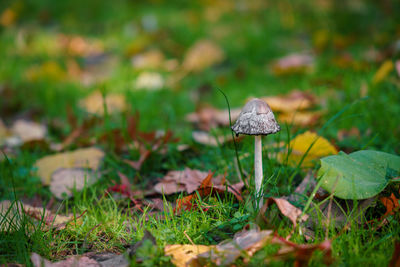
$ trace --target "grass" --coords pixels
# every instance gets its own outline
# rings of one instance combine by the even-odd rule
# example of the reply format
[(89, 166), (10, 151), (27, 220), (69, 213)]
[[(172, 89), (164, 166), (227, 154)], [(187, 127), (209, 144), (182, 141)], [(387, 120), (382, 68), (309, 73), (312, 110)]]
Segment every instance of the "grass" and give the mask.
[[(30, 265), (30, 253), (35, 252), (54, 261), (89, 251), (121, 253), (143, 237), (146, 229), (157, 239), (157, 246), (143, 246), (143, 256), (153, 254), (156, 261), (146, 260), (143, 264), (155, 265), (168, 262), (161, 251), (166, 244), (191, 244), (214, 244), (231, 237), (246, 225), (257, 223), (257, 214), (252, 206), (251, 190), (245, 189), (245, 202), (239, 203), (230, 196), (210, 196), (197, 200), (203, 209), (185, 211), (175, 217), (167, 203), (161, 217), (153, 216), (148, 209), (142, 213), (134, 210), (129, 202), (104, 192), (118, 177), (118, 171), (128, 176), (135, 190), (148, 189), (169, 170), (188, 168), (216, 171), (216, 175), (225, 173), (231, 182), (238, 182), (234, 164), (235, 152), (232, 146), (206, 147), (195, 143), (191, 136), (194, 127), (185, 121), (185, 115), (196, 110), (195, 95), (203, 102), (222, 109), (226, 107), (225, 99), (216, 88), (222, 89), (228, 97), (231, 107), (241, 107), (248, 97), (283, 94), (295, 89), (308, 90), (325, 100), (316, 109), (323, 111), (322, 120), (312, 128), (344, 151), (371, 149), (400, 154), (400, 129), (396, 119), (400, 113), (399, 79), (393, 70), (381, 83), (374, 83), (373, 78), (383, 60), (367, 61), (365, 55), (371, 47), (384, 54), (387, 60), (399, 59), (399, 51), (392, 48), (399, 35), (400, 27), (394, 15), (400, 11), (399, 3), (390, 0), (391, 8), (368, 1), (340, 5), (333, 1), (326, 1), (330, 6), (300, 0), (294, 1), (238, 3), (229, 11), (224, 12), (223, 0), (210, 6), (223, 13), (208, 15), (206, 2), (153, 1), (152, 5), (121, 0), (110, 2), (89, 1), (84, 6), (79, 2), (28, 1), (1, 1), (0, 11), (10, 8), (18, 14), (17, 23), (0, 29), (0, 117), (8, 124), (18, 117), (28, 117), (49, 125), (49, 137), (59, 143), (74, 129), (68, 122), (68, 107), (75, 114), (80, 124), (89, 116), (79, 107), (79, 101), (100, 87), (105, 93), (120, 92), (126, 97), (129, 107), (127, 112), (102, 118), (103, 123), (89, 130), (90, 136), (99, 137), (113, 129), (126, 130), (128, 116), (138, 109), (141, 117), (139, 129), (145, 131), (172, 129), (179, 142), (168, 144), (166, 154), (152, 154), (139, 172), (124, 164), (123, 159), (136, 159), (139, 154), (134, 148), (122, 154), (112, 151), (115, 146), (112, 140), (99, 144), (107, 153), (102, 168), (103, 174), (100, 181), (57, 205), (59, 214), (86, 214), (81, 221), (63, 230), (46, 230), (44, 224), (22, 215), (21, 226), (10, 233), (0, 232), (0, 263), (18, 262)], [(185, 77), (178, 88), (155, 91), (135, 90), (133, 83), (140, 73), (132, 69), (130, 59), (134, 52), (157, 47), (169, 58), (182, 59), (186, 50), (197, 40), (203, 38), (213, 39), (223, 48), (227, 58), (222, 64)], [(395, 239), (400, 235), (399, 214), (388, 217), (388, 224), (377, 230), (350, 221), (351, 230), (341, 232), (331, 227), (328, 232), (322, 227), (315, 229), (315, 243), (333, 238), (333, 255), (337, 265), (353, 266), (387, 264), (392, 256)], [(52, 152), (43, 147), (21, 147), (9, 161), (0, 161), (0, 199), (28, 201), (37, 198), (46, 206), (52, 195), (35, 174), (33, 165), (36, 160)], [(76, 80), (67, 78), (67, 60), (73, 58), (82, 66), (87, 65), (88, 58), (60, 52), (53, 45), (58, 33), (75, 34), (100, 40), (109, 56), (104, 65), (105, 71), (98, 70), (105, 80), (87, 86)], [(264, 158), (264, 184), (266, 197), (289, 196), (305, 175), (306, 170), (280, 164), (275, 152)], [(269, 63), (283, 55), (311, 49), (317, 54), (313, 72), (280, 76), (272, 74)], [(253, 139), (246, 137), (238, 146), (243, 170), (250, 174), (253, 166)], [(284, 237), (293, 229), (289, 220), (280, 217), (276, 208), (272, 207), (268, 214), (271, 227)], [(309, 129), (282, 124), (282, 133), (263, 139), (266, 144), (282, 141), (288, 143), (293, 136)], [(260, 265), (277, 247), (267, 245), (250, 260), (250, 266)], [(359, 128), (360, 138), (337, 139), (338, 130)], [(33, 78), (26, 77), (29, 71), (54, 61), (56, 66)], [(323, 256), (315, 253), (309, 265), (323, 265)], [(156, 30), (146, 30), (146, 20), (151, 22), (155, 17), (157, 22)], [(304, 237), (295, 231), (292, 241), (305, 244)], [(373, 209), (384, 214), (384, 207), (377, 201)], [(190, 144), (188, 151), (178, 151), (178, 144)], [(274, 261), (272, 265), (291, 265), (291, 261)], [(183, 195), (165, 196), (170, 203)], [(351, 60), (340, 64), (339, 59), (350, 54)], [(229, 129), (218, 129), (214, 131), (229, 134)], [(116, 63), (107, 69), (114, 56)], [(307, 203), (295, 203), (301, 208)], [(80, 147), (74, 143), (70, 149)], [(366, 93), (361, 93), (361, 88), (366, 88)]]

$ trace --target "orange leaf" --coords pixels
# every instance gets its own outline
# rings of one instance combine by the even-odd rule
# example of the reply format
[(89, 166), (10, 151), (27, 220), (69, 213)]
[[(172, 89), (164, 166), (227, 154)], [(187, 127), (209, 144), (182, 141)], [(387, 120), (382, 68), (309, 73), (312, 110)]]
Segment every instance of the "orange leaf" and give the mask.
[(390, 197), (381, 197), (380, 199), (383, 204), (386, 208), (386, 213), (382, 216), (385, 217), (389, 215), (392, 215), (397, 211), (400, 209), (399, 199), (397, 199), (395, 195), (392, 193)]

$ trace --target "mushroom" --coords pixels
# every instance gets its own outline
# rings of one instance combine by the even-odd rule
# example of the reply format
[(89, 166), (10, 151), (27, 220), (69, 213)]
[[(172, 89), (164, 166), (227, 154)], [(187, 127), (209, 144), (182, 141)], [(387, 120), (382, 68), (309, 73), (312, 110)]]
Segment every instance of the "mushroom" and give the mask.
[[(280, 126), (276, 121), (273, 112), (267, 103), (260, 99), (255, 98), (246, 103), (246, 104), (243, 108), (236, 122), (232, 127), (232, 129), (238, 137), (239, 134), (254, 135), (255, 137), (255, 159), (254, 163), (255, 173), (256, 199), (261, 198), (261, 187), (263, 178), (262, 159), (262, 142), (261, 136), (266, 135), (273, 134), (280, 131)], [(259, 202), (259, 207), (263, 204), (262, 197)]]

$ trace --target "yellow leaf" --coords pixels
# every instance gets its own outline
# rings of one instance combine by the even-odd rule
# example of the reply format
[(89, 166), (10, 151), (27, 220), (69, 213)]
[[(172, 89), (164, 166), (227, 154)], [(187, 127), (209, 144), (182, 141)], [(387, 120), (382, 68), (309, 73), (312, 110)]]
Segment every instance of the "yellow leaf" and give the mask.
[(61, 168), (86, 168), (96, 170), (98, 169), (104, 156), (104, 152), (98, 148), (93, 147), (89, 148), (80, 149), (70, 152), (61, 153), (44, 157), (36, 161), (35, 165), (37, 168), (37, 173), (40, 178), (45, 185), (49, 185), (51, 181), (52, 175), (55, 171)]
[[(312, 167), (314, 160), (318, 159), (322, 157), (338, 153), (337, 149), (326, 139), (314, 133), (308, 131), (304, 133), (297, 136), (292, 140), (290, 142), (289, 147), (286, 147), (290, 154), (288, 156), (288, 164), (293, 166), (297, 166), (300, 162), (300, 160), (304, 157), (301, 167)], [(286, 161), (287, 151), (285, 152), (281, 152), (277, 155), (280, 162)]]
[(16, 15), (15, 11), (10, 8), (9, 8), (5, 10), (4, 11), (0, 16), (0, 25), (7, 27), (11, 25), (15, 22), (17, 16)]
[(173, 245), (167, 245), (164, 249), (165, 255), (170, 256), (172, 256), (172, 263), (178, 267), (197, 266), (193, 263), (189, 262), (194, 259), (200, 254), (210, 251), (214, 246), (196, 245), (184, 245), (177, 244)]
[(385, 79), (390, 73), (393, 70), (394, 66), (393, 62), (390, 60), (386, 60), (380, 67), (375, 74), (373, 78), (373, 84), (375, 84), (379, 83)]
[(108, 113), (112, 113), (124, 111), (126, 107), (126, 103), (124, 95), (120, 94), (112, 93), (106, 95), (104, 99), (100, 91), (95, 91), (79, 103), (87, 112), (94, 114), (100, 115), (100, 116), (104, 114), (104, 100), (107, 107)]

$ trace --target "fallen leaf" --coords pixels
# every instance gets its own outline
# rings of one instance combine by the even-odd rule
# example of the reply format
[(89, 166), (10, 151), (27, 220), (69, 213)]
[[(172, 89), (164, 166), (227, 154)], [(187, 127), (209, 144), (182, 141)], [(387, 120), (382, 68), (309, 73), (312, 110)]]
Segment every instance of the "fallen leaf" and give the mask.
[(72, 196), (73, 190), (81, 191), (85, 186), (87, 187), (91, 185), (98, 180), (99, 176), (98, 174), (92, 171), (79, 168), (60, 168), (52, 173), (50, 185), (50, 190), (56, 198), (60, 199), (64, 199), (64, 193), (67, 198)]
[(312, 71), (314, 64), (314, 58), (312, 55), (305, 53), (295, 53), (283, 57), (279, 59), (272, 64), (272, 72), (276, 75), (283, 75), (299, 73), (304, 73)]
[(165, 58), (163, 53), (161, 51), (154, 49), (134, 56), (131, 61), (132, 65), (135, 69), (143, 70), (144, 69), (157, 69), (163, 67)]
[(192, 134), (192, 138), (193, 138), (195, 142), (205, 145), (218, 147), (219, 146), (225, 143), (230, 142), (234, 139), (233, 138), (232, 135), (224, 136), (216, 136), (212, 135), (207, 132), (201, 131), (193, 131)]
[(269, 261), (273, 259), (280, 261), (295, 258), (295, 266), (306, 266), (311, 258), (314, 251), (317, 250), (321, 250), (325, 255), (324, 260), (326, 264), (332, 263), (331, 250), (331, 241), (327, 240), (319, 244), (296, 244), (276, 235), (270, 230), (266, 230), (260, 231), (256, 229), (251, 230), (244, 230), (235, 234), (234, 238), (230, 241), (226, 240), (217, 245), (212, 247), (207, 251), (192, 259), (190, 263), (195, 264), (205, 265), (211, 261), (213, 264), (227, 266), (235, 262), (238, 258), (243, 257), (245, 265), (253, 255), (262, 248), (268, 245), (276, 244), (280, 246), (280, 249), (273, 255), (265, 259), (264, 263), (268, 265)]
[(124, 95), (115, 93), (111, 93), (107, 94), (103, 97), (102, 93), (99, 91), (94, 91), (94, 92), (81, 101), (80, 104), (86, 111), (90, 113), (95, 114), (102, 116), (104, 115), (104, 106), (106, 106), (108, 114), (114, 113), (121, 112), (125, 110), (127, 105), (125, 99)]
[(36, 161), (35, 166), (37, 169), (37, 174), (41, 179), (44, 185), (50, 185), (52, 176), (55, 171), (61, 168), (86, 168), (94, 170), (98, 170), (104, 156), (104, 152), (98, 148), (92, 147), (88, 148), (78, 149), (74, 151), (55, 154), (54, 155), (46, 156)]
[(316, 111), (298, 111), (300, 112), (288, 113), (282, 113), (278, 115), (279, 121), (288, 123), (290, 125), (295, 125), (303, 127), (308, 127), (313, 125), (316, 124), (321, 116), (321, 113)]
[(292, 166), (297, 166), (303, 158), (301, 166), (304, 167), (312, 167), (314, 161), (322, 157), (330, 155), (337, 154), (338, 152), (336, 148), (324, 138), (314, 133), (308, 131), (304, 133), (297, 136), (290, 141), (289, 146), (286, 146), (287, 152), (278, 152), (278, 160), (282, 163), (286, 161), (287, 156), (287, 163)]
[(386, 211), (384, 215), (382, 216), (385, 217), (391, 215), (400, 210), (400, 206), (399, 199), (393, 194), (395, 193), (390, 193), (392, 194), (388, 197), (381, 197), (380, 200), (385, 207), (386, 207)]
[[(163, 177), (161, 181), (154, 186), (155, 191), (161, 194), (167, 195), (184, 191), (190, 194), (199, 188), (205, 177), (209, 176), (209, 172), (203, 172), (198, 170), (194, 170), (187, 168), (183, 169), (185, 170), (179, 171), (170, 171)], [(218, 175), (215, 179), (220, 181), (222, 177)]]
[(182, 209), (187, 210), (191, 210), (197, 205), (193, 203), (198, 196), (203, 197), (210, 195), (213, 191), (215, 193), (222, 194), (228, 192), (232, 193), (239, 201), (243, 200), (240, 192), (243, 186), (244, 186), (243, 182), (238, 183), (233, 185), (225, 185), (225, 178), (224, 176), (220, 182), (218, 176), (216, 180), (217, 181), (213, 181), (213, 172), (209, 172), (207, 176), (202, 180), (200, 186), (196, 189), (198, 193), (194, 193), (177, 200), (177, 204), (174, 210), (175, 212), (179, 213)]
[(337, 135), (337, 137), (339, 141), (343, 141), (345, 139), (352, 137), (358, 139), (360, 138), (360, 132), (358, 128), (354, 127), (353, 126), (350, 130), (344, 129), (338, 130)]
[(64, 229), (68, 223), (80, 218), (81, 216), (75, 218), (72, 214), (67, 216), (58, 214), (54, 214), (50, 211), (44, 208), (38, 207), (34, 207), (30, 205), (19, 202), (12, 202), (8, 200), (0, 201), (0, 231), (4, 231), (8, 232), (17, 230), (21, 227), (21, 223), (23, 219), (23, 213), (31, 218), (37, 222), (43, 222), (45, 226), (49, 228)]
[(213, 246), (197, 245), (182, 245), (177, 244), (173, 245), (169, 245), (165, 246), (164, 251), (166, 256), (172, 256), (171, 262), (176, 265), (174, 266), (181, 267), (196, 266), (198, 265), (193, 265), (189, 262), (200, 254), (210, 251), (211, 247)]
[(72, 56), (80, 56), (82, 57), (102, 54), (104, 51), (104, 47), (101, 41), (102, 40), (85, 38), (85, 37), (77, 35), (73, 35), (60, 34), (58, 37), (58, 43), (61, 48), (68, 54)]
[(373, 84), (377, 84), (383, 81), (390, 73), (393, 70), (394, 66), (392, 60), (388, 60), (384, 61), (377, 71), (373, 77), (372, 82)]
[(14, 122), (11, 128), (11, 132), (15, 135), (19, 137), (23, 142), (27, 142), (31, 141), (42, 140), (46, 137), (47, 129), (44, 125), (36, 123), (31, 121), (23, 120), (22, 119)]
[(154, 90), (158, 90), (164, 87), (164, 80), (160, 73), (153, 72), (142, 72), (137, 78), (135, 82), (135, 88), (139, 89)]
[[(186, 115), (186, 120), (197, 125), (200, 130), (208, 131), (212, 128), (219, 126), (229, 126), (229, 110), (219, 110), (209, 106), (205, 106), (200, 108), (196, 112)], [(240, 113), (242, 109), (236, 108), (230, 110), (232, 123), (236, 120)]]
[(39, 255), (35, 253), (31, 253), (31, 259), (33, 266), (38, 267), (72, 267), (70, 266), (79, 267), (98, 267), (103, 266), (93, 259), (88, 258), (90, 257), (83, 256), (77, 255), (79, 256), (73, 256), (61, 261), (56, 262), (52, 262), (48, 260), (43, 258)]
[(213, 42), (209, 40), (199, 40), (191, 47), (190, 47), (185, 56), (182, 66), (186, 71), (200, 72), (201, 71), (223, 61), (225, 57), (223, 50)]
[(311, 108), (315, 105), (316, 101), (316, 97), (312, 94), (307, 92), (296, 90), (292, 90), (289, 94), (277, 96), (262, 97), (261, 99), (265, 101), (271, 108), (275, 112), (282, 112), (291, 113), (295, 112), (299, 110), (303, 110)]
[(16, 20), (17, 16), (16, 12), (12, 9), (10, 8), (8, 8), (4, 10), (0, 16), (0, 25), (4, 27), (8, 27), (12, 25)]

